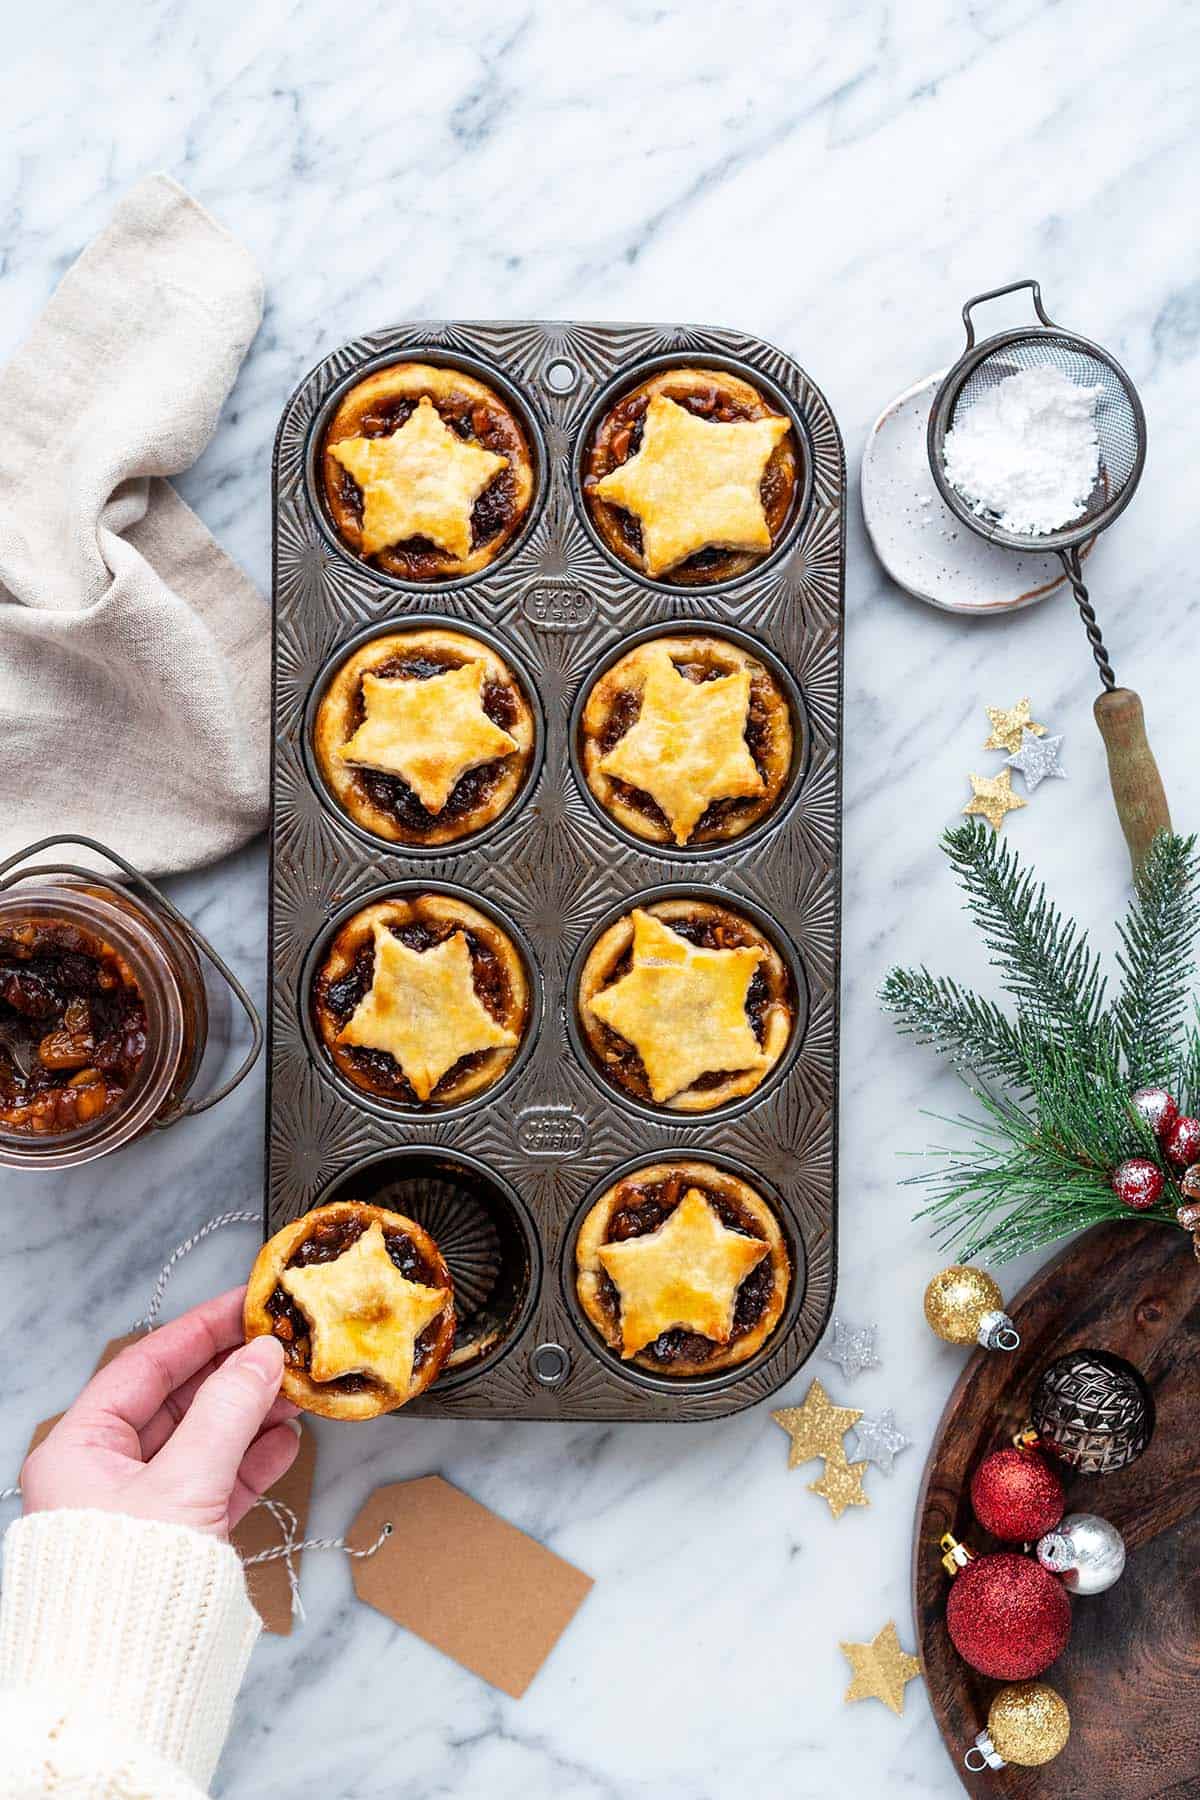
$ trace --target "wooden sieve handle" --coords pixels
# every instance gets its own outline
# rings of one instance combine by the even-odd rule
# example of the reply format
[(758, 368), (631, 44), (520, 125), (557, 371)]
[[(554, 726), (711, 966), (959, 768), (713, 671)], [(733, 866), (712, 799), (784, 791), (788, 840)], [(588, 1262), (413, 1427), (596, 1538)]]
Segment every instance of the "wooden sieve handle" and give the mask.
[(1094, 714), (1105, 745), (1111, 786), (1118, 815), (1129, 849), (1135, 875), (1138, 871), (1157, 832), (1171, 829), (1170, 815), (1161, 777), (1146, 735), (1144, 712), (1139, 695), (1128, 688), (1116, 687), (1100, 694), (1094, 702)]

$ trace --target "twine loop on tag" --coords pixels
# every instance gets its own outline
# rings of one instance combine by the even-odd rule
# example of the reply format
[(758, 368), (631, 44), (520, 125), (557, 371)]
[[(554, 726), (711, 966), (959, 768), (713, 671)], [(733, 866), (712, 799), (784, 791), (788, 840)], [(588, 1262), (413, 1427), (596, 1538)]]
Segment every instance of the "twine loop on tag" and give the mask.
[(300, 1594), (298, 1573), (295, 1563), (296, 1554), (309, 1551), (339, 1551), (350, 1557), (365, 1559), (375, 1555), (392, 1533), (393, 1528), (390, 1522), (384, 1524), (373, 1543), (369, 1547), (357, 1548), (348, 1544), (344, 1537), (296, 1540), (298, 1522), (295, 1512), (285, 1503), (264, 1496), (256, 1503), (269, 1511), (283, 1533), (283, 1544), (256, 1553), (243, 1559), (243, 1567), (247, 1568), (277, 1560), (284, 1560), (293, 1617), (302, 1622), (306, 1617)]

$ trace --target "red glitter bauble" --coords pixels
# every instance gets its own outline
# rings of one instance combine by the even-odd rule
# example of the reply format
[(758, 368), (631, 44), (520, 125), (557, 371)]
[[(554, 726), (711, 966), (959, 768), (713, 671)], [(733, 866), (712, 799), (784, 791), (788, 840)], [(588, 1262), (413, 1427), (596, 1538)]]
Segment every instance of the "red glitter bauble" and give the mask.
[(947, 1602), (946, 1623), (955, 1649), (966, 1662), (986, 1676), (1003, 1681), (1019, 1681), (1039, 1675), (1062, 1653), (1069, 1639), (1071, 1626), (1071, 1604), (1062, 1582), (1031, 1558), (1010, 1552), (975, 1557), (954, 1577)]
[(1188, 1115), (1179, 1115), (1163, 1140), (1164, 1153), (1172, 1163), (1180, 1167), (1187, 1167), (1200, 1159), (1200, 1118)]
[(1057, 1526), (1065, 1510), (1065, 1494), (1062, 1482), (1053, 1468), (1032, 1451), (1011, 1447), (995, 1451), (986, 1457), (976, 1470), (971, 1483), (971, 1502), (978, 1522), (994, 1536), (1008, 1542), (1032, 1543)]
[(1111, 1186), (1122, 1203), (1134, 1210), (1142, 1211), (1152, 1208), (1160, 1198), (1165, 1184), (1165, 1176), (1155, 1163), (1144, 1157), (1131, 1157), (1118, 1165), (1111, 1178)]
[(1164, 1142), (1179, 1115), (1178, 1105), (1168, 1091), (1160, 1087), (1143, 1087), (1135, 1091), (1131, 1097), (1134, 1108), (1150, 1127), (1160, 1143)]

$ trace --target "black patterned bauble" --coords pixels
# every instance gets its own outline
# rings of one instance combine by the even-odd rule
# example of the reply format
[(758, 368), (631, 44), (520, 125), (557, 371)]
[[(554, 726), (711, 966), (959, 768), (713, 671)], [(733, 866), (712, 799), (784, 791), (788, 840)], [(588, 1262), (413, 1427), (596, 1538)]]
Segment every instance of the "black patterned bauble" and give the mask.
[(1154, 1430), (1155, 1410), (1152, 1395), (1140, 1373), (1126, 1360), (1107, 1351), (1083, 1348), (1071, 1351), (1047, 1366), (1038, 1378), (1031, 1405), (1031, 1420), (1041, 1448), (1082, 1474), (1108, 1474), (1127, 1467), (1145, 1451)]

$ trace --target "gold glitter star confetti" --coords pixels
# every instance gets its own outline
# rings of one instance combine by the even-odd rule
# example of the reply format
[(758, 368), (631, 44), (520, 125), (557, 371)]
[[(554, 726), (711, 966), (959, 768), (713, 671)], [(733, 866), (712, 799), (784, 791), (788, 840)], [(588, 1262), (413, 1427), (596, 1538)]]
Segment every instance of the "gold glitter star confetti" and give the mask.
[(889, 1621), (869, 1644), (842, 1642), (839, 1646), (852, 1668), (852, 1680), (843, 1697), (845, 1703), (871, 1698), (879, 1699), (898, 1716), (902, 1716), (906, 1683), (921, 1674), (919, 1659), (903, 1651), (900, 1646), (894, 1622)]
[(983, 747), (992, 750), (1003, 750), (1009, 753), (1016, 753), (1021, 747), (1022, 731), (1027, 730), (1038, 736), (1045, 734), (1046, 727), (1030, 719), (1030, 699), (1024, 696), (1012, 708), (1006, 709), (990, 707), (985, 708), (992, 729)]
[(1005, 767), (996, 777), (985, 777), (972, 773), (968, 776), (972, 786), (972, 799), (961, 809), (966, 816), (973, 814), (985, 818), (996, 833), (1000, 830), (1007, 812), (1024, 808), (1027, 802), (1012, 791), (1010, 771)]
[(862, 1479), (868, 1465), (864, 1462), (850, 1464), (840, 1443), (836, 1450), (825, 1454), (824, 1474), (817, 1480), (807, 1484), (808, 1491), (819, 1495), (826, 1500), (836, 1521), (848, 1508), (858, 1506), (867, 1507), (871, 1503), (862, 1488)]
[(862, 1418), (862, 1410), (835, 1406), (829, 1399), (819, 1380), (813, 1380), (800, 1407), (785, 1407), (772, 1412), (772, 1419), (791, 1437), (787, 1467), (792, 1470), (802, 1463), (823, 1456), (844, 1455), (842, 1441), (844, 1434)]

